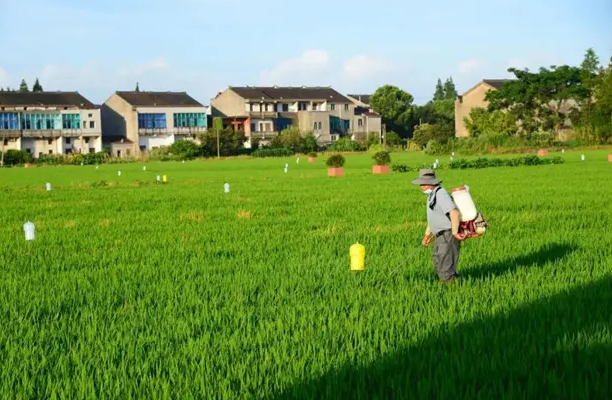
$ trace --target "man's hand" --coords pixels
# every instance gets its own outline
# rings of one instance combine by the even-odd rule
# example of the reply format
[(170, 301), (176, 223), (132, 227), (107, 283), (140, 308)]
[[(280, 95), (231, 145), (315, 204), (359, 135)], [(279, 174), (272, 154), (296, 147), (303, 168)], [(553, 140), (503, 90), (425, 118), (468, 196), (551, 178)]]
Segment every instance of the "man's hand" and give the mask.
[(466, 233), (454, 233), (453, 235), (458, 241), (462, 241), (466, 239), (467, 235)]
[(430, 244), (432, 240), (432, 236), (430, 235), (425, 235), (422, 241), (422, 245), (426, 247)]

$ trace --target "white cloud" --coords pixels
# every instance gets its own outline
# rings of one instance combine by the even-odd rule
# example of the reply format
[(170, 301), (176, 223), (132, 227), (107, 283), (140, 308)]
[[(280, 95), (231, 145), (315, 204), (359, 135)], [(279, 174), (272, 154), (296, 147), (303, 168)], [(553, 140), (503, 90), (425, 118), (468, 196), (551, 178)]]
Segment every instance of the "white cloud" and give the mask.
[(349, 58), (344, 61), (343, 69), (344, 77), (349, 80), (365, 80), (373, 77), (378, 74), (386, 72), (391, 69), (391, 63), (383, 57), (363, 54), (359, 54)]
[(268, 70), (263, 71), (260, 76), (260, 82), (264, 85), (300, 85), (314, 82), (313, 78), (320, 78), (321, 73), (327, 71), (331, 66), (331, 57), (327, 51), (319, 49), (311, 49), (303, 52), (300, 56), (283, 60), (272, 68)]
[(458, 66), (457, 67), (457, 71), (461, 74), (468, 74), (476, 71), (480, 69), (483, 65), (483, 64), (482, 60), (475, 58), (466, 60), (460, 62)]

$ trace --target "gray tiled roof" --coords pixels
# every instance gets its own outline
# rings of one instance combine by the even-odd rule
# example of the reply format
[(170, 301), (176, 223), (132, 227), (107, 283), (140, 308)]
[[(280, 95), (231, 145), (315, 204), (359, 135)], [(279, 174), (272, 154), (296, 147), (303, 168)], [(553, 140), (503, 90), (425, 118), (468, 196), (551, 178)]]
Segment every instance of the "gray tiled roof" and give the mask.
[(83, 109), (94, 109), (97, 107), (83, 96), (77, 92), (0, 92), (0, 106), (43, 106), (47, 107), (54, 106), (68, 106), (77, 107)]
[(243, 98), (249, 100), (311, 100), (332, 101), (340, 103), (352, 103), (349, 99), (330, 87), (282, 87), (278, 86), (268, 87), (253, 87), (249, 86), (243, 87), (230, 87), (229, 88)]
[(133, 106), (148, 107), (203, 107), (203, 105), (194, 99), (185, 92), (160, 92), (142, 91), (138, 92), (134, 91), (117, 91), (116, 94)]

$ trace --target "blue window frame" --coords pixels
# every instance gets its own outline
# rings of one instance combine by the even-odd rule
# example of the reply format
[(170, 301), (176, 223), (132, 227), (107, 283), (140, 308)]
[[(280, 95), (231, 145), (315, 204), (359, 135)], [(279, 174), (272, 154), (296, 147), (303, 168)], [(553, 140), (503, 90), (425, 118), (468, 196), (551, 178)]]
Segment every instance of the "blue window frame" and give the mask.
[(194, 127), (204, 128), (207, 126), (205, 113), (173, 113), (174, 127), (177, 128), (183, 127), (196, 128)]
[(0, 130), (18, 130), (19, 128), (19, 114), (17, 113), (0, 113)]
[(62, 114), (62, 125), (63, 129), (80, 129), (81, 125), (80, 114)]
[(166, 114), (162, 113), (150, 113), (142, 114), (138, 113), (138, 129), (166, 129)]
[(60, 114), (35, 113), (35, 114), (22, 114), (21, 125), (22, 129), (27, 130), (58, 130), (62, 129), (62, 118)]

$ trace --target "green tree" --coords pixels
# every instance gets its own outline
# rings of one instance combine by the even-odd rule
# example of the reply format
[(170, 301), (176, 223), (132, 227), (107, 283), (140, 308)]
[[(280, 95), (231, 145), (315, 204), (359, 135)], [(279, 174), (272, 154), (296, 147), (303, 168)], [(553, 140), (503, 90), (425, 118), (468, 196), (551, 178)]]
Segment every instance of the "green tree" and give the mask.
[[(455, 99), (457, 99), (458, 95), (455, 84), (454, 83), (451, 76), (445, 82), (443, 89), (444, 90), (444, 94), (443, 98), (447, 100), (451, 100), (454, 102)], [(441, 100), (443, 99), (438, 99)]]
[(445, 92), (444, 87), (440, 78), (439, 77), (436, 84), (435, 91), (433, 97), (433, 101), (437, 101), (442, 100), (445, 98)]
[(196, 158), (202, 155), (202, 148), (195, 143), (189, 140), (177, 140), (169, 146), (168, 150), (169, 154), (173, 155), (178, 156), (182, 159), (191, 159)]
[(139, 84), (138, 82), (136, 83), (135, 92), (140, 92)]
[[(242, 130), (235, 131), (230, 127), (218, 129), (219, 137), (219, 147), (221, 156), (230, 156), (239, 154), (242, 150), (246, 141), (246, 135)], [(217, 156), (217, 129), (211, 129), (204, 132), (199, 135), (202, 151), (205, 156)]]
[(401, 144), (401, 138), (396, 132), (392, 131), (387, 131), (385, 134), (385, 143), (390, 146), (397, 146)]
[(434, 138), (434, 130), (435, 130), (433, 125), (427, 123), (423, 123), (415, 128), (413, 136), (412, 141), (418, 144), (422, 149), (426, 146), (428, 142)]
[(411, 119), (412, 105), (414, 98), (411, 94), (393, 85), (384, 85), (377, 89), (371, 98), (371, 105), (374, 110), (382, 116), (383, 123), (385, 123), (387, 130), (397, 132), (401, 135), (408, 135), (408, 130), (407, 126)]
[(278, 135), (274, 137), (271, 142), (272, 147), (289, 149), (295, 152), (299, 152), (304, 146), (304, 138), (300, 131), (297, 127), (290, 126), (284, 130)]
[(27, 84), (25, 80), (26, 79), (22, 79), (19, 89), (19, 92), (29, 92), (29, 89)]
[(553, 66), (549, 69), (541, 68), (537, 73), (511, 68), (507, 70), (514, 74), (516, 79), (509, 81), (498, 90), (488, 92), (485, 98), (489, 103), (489, 111), (500, 110), (510, 112), (521, 125), (520, 133), (522, 136), (538, 130), (547, 130), (554, 127), (557, 133), (568, 113), (571, 101), (583, 99), (588, 92), (581, 84), (579, 68), (564, 65), (559, 67)]
[(35, 82), (32, 89), (33, 92), (43, 92), (43, 88), (40, 83), (38, 78), (36, 78)]
[(468, 131), (472, 137), (478, 137), (485, 136), (489, 137), (496, 136), (510, 136), (515, 134), (517, 130), (516, 123), (514, 116), (510, 113), (499, 110), (489, 111), (487, 109), (480, 107), (474, 107), (470, 112), (469, 117), (464, 117), (464, 122)]

